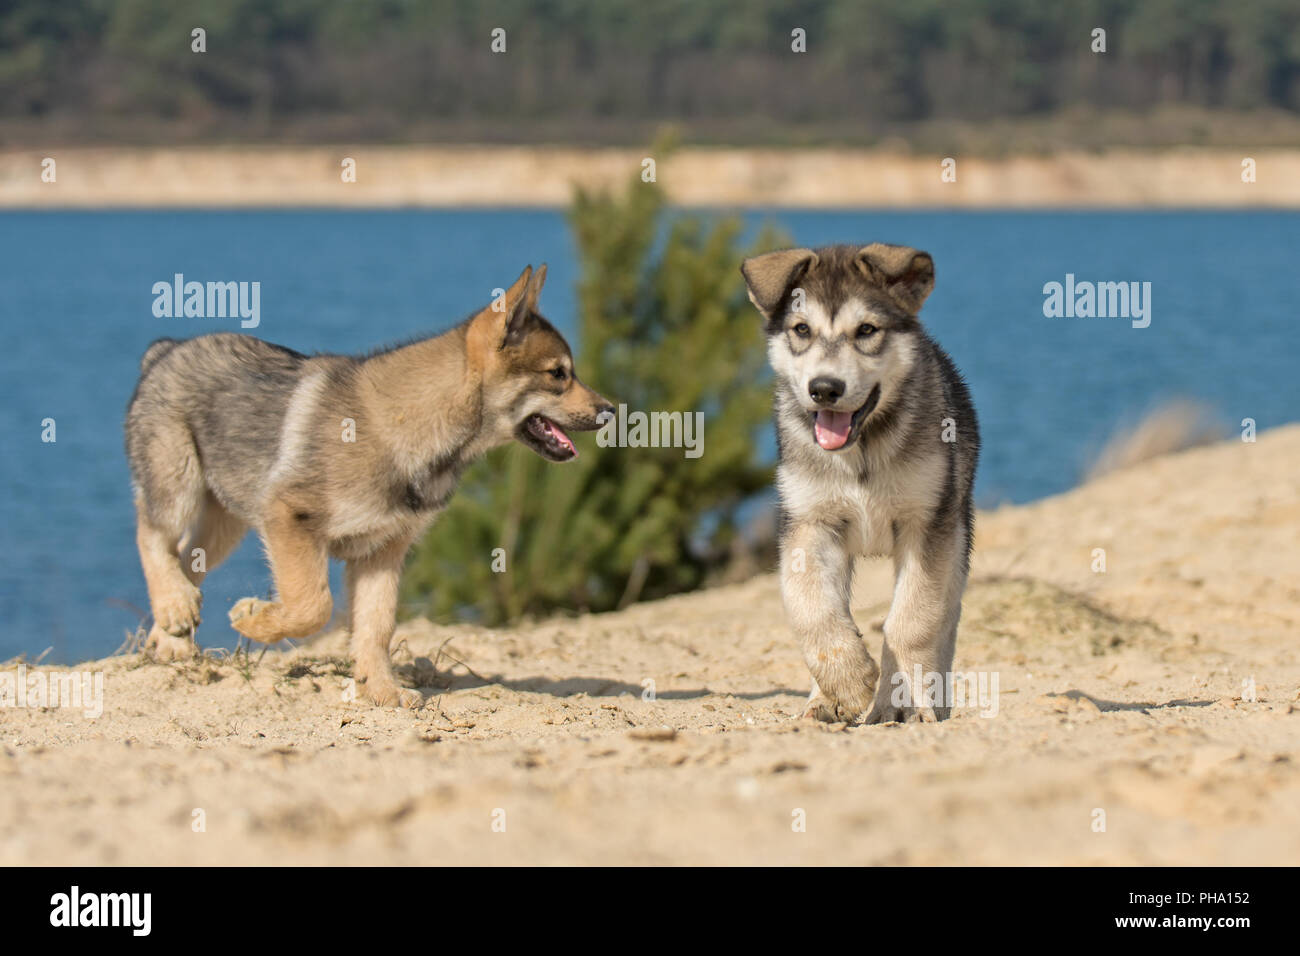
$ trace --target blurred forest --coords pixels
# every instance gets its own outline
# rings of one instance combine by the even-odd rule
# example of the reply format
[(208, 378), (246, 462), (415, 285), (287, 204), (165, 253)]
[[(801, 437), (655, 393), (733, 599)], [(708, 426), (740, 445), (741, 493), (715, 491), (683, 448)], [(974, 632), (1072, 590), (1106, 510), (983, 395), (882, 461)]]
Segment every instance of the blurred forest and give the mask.
[[(924, 148), (933, 137), (959, 144), (966, 129), (984, 151), (1070, 145), (1212, 143), (1224, 137), (1270, 145), (1300, 143), (1300, 4), (1295, 0), (719, 0), (460, 0), (0, 0), (0, 145), (43, 143), (313, 142), (324, 141), (641, 143), (666, 121), (677, 124), (687, 142), (752, 144), (889, 143)], [(206, 29), (206, 53), (191, 52), (191, 29)], [(1106, 29), (1106, 53), (1092, 52), (1092, 30)], [(494, 28), (506, 30), (505, 53), (490, 50)], [(791, 33), (805, 30), (807, 53), (793, 53)]]

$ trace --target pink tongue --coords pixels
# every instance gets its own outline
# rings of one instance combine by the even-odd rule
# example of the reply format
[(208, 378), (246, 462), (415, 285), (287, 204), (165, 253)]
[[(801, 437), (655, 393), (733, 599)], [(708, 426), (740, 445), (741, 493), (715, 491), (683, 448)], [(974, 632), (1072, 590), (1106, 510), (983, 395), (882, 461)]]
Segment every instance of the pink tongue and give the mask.
[(567, 434), (560, 429), (558, 425), (546, 419), (545, 424), (552, 437), (556, 438), (559, 442), (577, 457), (577, 451)]
[(852, 412), (818, 411), (815, 418), (814, 430), (817, 443), (824, 449), (833, 450), (840, 448), (847, 442), (852, 424)]

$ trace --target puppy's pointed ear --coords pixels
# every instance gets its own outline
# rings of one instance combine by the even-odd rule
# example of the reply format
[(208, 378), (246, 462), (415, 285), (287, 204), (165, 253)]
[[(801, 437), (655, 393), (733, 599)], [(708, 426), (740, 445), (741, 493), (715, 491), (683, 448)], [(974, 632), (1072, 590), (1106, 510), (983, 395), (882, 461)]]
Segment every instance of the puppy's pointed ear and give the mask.
[(537, 311), (538, 299), (547, 275), (547, 266), (544, 262), (532, 275), (523, 294), (524, 303), (527, 309), (533, 312)]
[(741, 264), (741, 272), (745, 279), (750, 300), (765, 317), (769, 319), (786, 294), (810, 268), (816, 265), (818, 257), (811, 249), (797, 248), (769, 253), (747, 259)]
[(534, 272), (531, 265), (527, 265), (514, 282), (491, 307), (494, 312), (501, 313), (500, 332), (498, 348), (502, 348), (511, 341), (518, 338), (531, 312), (531, 308), (528, 304), (529, 294), (533, 282)]
[(494, 311), (510, 313), (526, 290), (533, 274), (533, 267), (528, 264), (510, 287), (506, 289), (500, 300), (504, 303), (504, 308), (494, 308)]
[(859, 268), (870, 281), (881, 288), (912, 315), (916, 315), (934, 287), (935, 275), (933, 259), (928, 253), (909, 247), (880, 243), (874, 243), (860, 249), (856, 260)]

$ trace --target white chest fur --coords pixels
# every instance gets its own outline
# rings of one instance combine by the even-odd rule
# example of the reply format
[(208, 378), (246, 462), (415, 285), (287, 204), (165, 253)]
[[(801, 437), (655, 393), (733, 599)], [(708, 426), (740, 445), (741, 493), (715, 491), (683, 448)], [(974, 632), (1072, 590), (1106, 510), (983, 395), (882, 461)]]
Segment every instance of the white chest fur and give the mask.
[(943, 461), (935, 456), (904, 463), (870, 469), (863, 475), (856, 456), (824, 452), (810, 462), (784, 463), (777, 470), (776, 485), (786, 512), (794, 521), (809, 520), (843, 527), (844, 545), (853, 553), (863, 555), (889, 554), (893, 549), (895, 528), (926, 520), (933, 512), (943, 488)]

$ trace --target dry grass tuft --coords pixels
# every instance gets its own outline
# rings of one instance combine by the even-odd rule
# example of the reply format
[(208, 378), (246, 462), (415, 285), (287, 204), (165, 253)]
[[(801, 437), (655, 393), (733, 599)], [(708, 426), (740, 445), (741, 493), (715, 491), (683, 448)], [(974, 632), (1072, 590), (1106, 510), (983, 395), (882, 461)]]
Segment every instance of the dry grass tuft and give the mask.
[(1134, 428), (1121, 430), (1111, 437), (1087, 471), (1084, 479), (1085, 483), (1109, 473), (1127, 468), (1155, 457), (1221, 441), (1227, 436), (1207, 406), (1188, 400), (1176, 400), (1161, 406), (1149, 413)]

